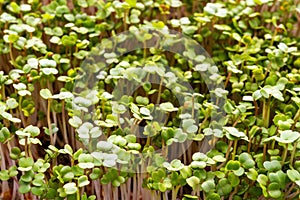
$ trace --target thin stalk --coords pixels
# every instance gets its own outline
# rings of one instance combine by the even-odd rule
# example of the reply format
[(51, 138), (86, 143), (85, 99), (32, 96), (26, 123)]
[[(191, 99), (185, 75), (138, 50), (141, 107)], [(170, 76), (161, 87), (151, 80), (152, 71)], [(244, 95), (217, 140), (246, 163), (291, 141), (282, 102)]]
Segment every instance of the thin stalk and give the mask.
[(5, 96), (5, 89), (4, 85), (1, 85), (1, 91), (2, 95), (1, 100), (5, 101), (6, 97)]
[(263, 126), (266, 128), (270, 127), (269, 126), (270, 110), (270, 98), (268, 99), (263, 101)]
[(129, 178), (127, 181), (127, 195), (125, 199), (130, 199), (131, 191), (131, 184), (132, 178)]
[(195, 105), (194, 107), (195, 103), (195, 97), (196, 96), (192, 95), (192, 119), (194, 119), (195, 109)]
[[(275, 147), (275, 140), (273, 140), (271, 145), (271, 149), (274, 149)], [(278, 126), (276, 129), (276, 135), (280, 134), (278, 132)]]
[[(0, 147), (1, 163), (1, 170), (6, 170), (6, 166), (5, 157), (4, 150), (3, 146), (4, 147), (2, 143), (0, 143)], [(8, 182), (6, 181), (2, 181), (1, 188), (2, 186), (1, 190), (2, 188), (2, 194), (3, 194), (8, 191), (10, 190), (9, 187)]]
[(267, 149), (267, 143), (264, 143), (263, 148), (263, 161), (267, 160), (266, 159)]
[(15, 62), (13, 55), (12, 43), (9, 43), (9, 47), (10, 49), (9, 53), (11, 61), (14, 66)]
[(178, 185), (173, 189), (172, 190), (172, 200), (176, 200), (177, 199), (177, 195), (179, 188), (180, 190), (180, 185)]
[(26, 126), (26, 122), (22, 111), (22, 98), (24, 97), (20, 96), (19, 98), (19, 102), (17, 103), (19, 103), (18, 108), (20, 115), (21, 120), (23, 125), (24, 125), (24, 128)]
[(200, 134), (201, 133), (202, 125), (204, 125), (208, 119), (209, 115), (207, 115), (207, 117), (206, 115), (204, 119), (199, 125), (198, 134)]
[(160, 82), (158, 94), (157, 101), (156, 103), (159, 104), (160, 102), (161, 94), (162, 90), (161, 92), (162, 89), (162, 85), (164, 80), (164, 78), (162, 77)]
[(235, 157), (237, 149), (238, 140), (234, 140), (234, 146), (232, 156), (232, 160), (235, 160)]
[[(31, 144), (28, 144), (27, 149), (28, 147), (28, 151), (29, 157), (33, 158), (32, 152), (31, 149)], [(25, 139), (28, 140), (28, 138)]]
[(292, 131), (295, 127), (296, 125), (296, 124), (300, 117), (300, 110), (299, 108), (293, 120), (294, 122), (294, 123), (291, 128)]
[(288, 144), (286, 144), (285, 147), (282, 157), (282, 161), (281, 164), (284, 165), (287, 155), (288, 149)]
[(163, 195), (163, 200), (168, 200), (168, 196), (167, 192), (164, 192)]
[(127, 29), (127, 25), (126, 21), (128, 13), (128, 10), (125, 10), (124, 12), (123, 23), (124, 27), (124, 31), (128, 30)]
[(249, 142), (247, 148), (247, 152), (250, 153), (252, 140), (252, 137), (249, 137)]
[(253, 101), (255, 108), (255, 117), (259, 116), (258, 115), (259, 109), (257, 102), (258, 101), (253, 100)]
[(277, 28), (275, 28), (275, 30), (270, 43), (270, 46), (273, 46), (274, 41), (277, 34)]
[(63, 136), (65, 144), (69, 144), (67, 135), (67, 131), (66, 118), (67, 117), (65, 113), (65, 102), (66, 101), (62, 100), (62, 116), (63, 132)]
[(236, 186), (233, 192), (231, 194), (230, 193), (229, 200), (232, 200), (234, 195), (238, 192), (238, 186)]
[[(230, 143), (229, 143), (225, 158), (226, 158), (227, 161), (230, 153), (230, 150), (233, 144), (233, 142), (234, 141), (230, 140)], [(217, 171), (218, 170), (223, 166), (225, 165), (226, 161), (224, 162), (217, 167)]]
[(226, 79), (224, 86), (224, 88), (225, 90), (227, 86), (229, 81), (232, 74), (232, 72), (230, 71), (227, 76)]
[(292, 183), (292, 184), (289, 188), (285, 193), (285, 200), (286, 198), (293, 190), (295, 186), (295, 183)]
[(117, 116), (117, 123), (119, 128), (122, 129), (120, 121), (121, 115), (120, 117), (120, 113), (118, 113)]
[(152, 200), (156, 200), (156, 198), (155, 191), (153, 190), (151, 190), (151, 198)]
[(113, 190), (113, 194), (114, 198), (113, 196), (114, 200), (118, 200), (119, 199), (118, 194), (118, 187), (114, 187)]
[[(54, 124), (58, 124), (57, 121), (57, 116), (55, 111), (52, 111), (52, 115), (53, 121)], [(56, 144), (57, 138), (58, 135), (56, 134), (51, 133), (53, 134), (53, 143)]]
[(78, 188), (76, 194), (76, 199), (79, 200), (80, 200), (80, 190)]
[(54, 145), (54, 142), (52, 132), (52, 128), (50, 115), (51, 111), (51, 99), (48, 99), (47, 112), (47, 120), (49, 132), (50, 138), (50, 144), (53, 145)]
[(151, 141), (151, 137), (149, 136), (148, 135), (145, 146), (150, 146)]
[(126, 186), (127, 185), (123, 184), (120, 186), (120, 195), (121, 199), (126, 199), (127, 195)]
[(295, 142), (293, 148), (291, 155), (290, 161), (290, 165), (293, 166), (293, 162), (295, 155), (297, 147), (297, 144), (299, 143)]
[(132, 199), (137, 199), (137, 174), (136, 174), (132, 177), (133, 179), (133, 188)]
[[(185, 153), (183, 153), (183, 163), (186, 164), (187, 164), (187, 157)], [(181, 143), (181, 147), (183, 152), (185, 152), (185, 148), (184, 143)]]
[(293, 193), (287, 197), (287, 200), (293, 200), (295, 196), (296, 197), (300, 192), (300, 190), (297, 191)]
[(143, 48), (143, 53), (144, 63), (147, 56), (147, 47), (146, 49), (147, 45), (146, 41), (143, 42), (144, 48), (143, 46), (144, 50)]
[(24, 144), (25, 156), (28, 157), (29, 157), (29, 155), (28, 150), (29, 152), (28, 145), (28, 138), (26, 135), (25, 140), (25, 146)]
[(239, 115), (233, 124), (233, 127), (235, 127), (238, 123), (242, 116), (240, 115)]

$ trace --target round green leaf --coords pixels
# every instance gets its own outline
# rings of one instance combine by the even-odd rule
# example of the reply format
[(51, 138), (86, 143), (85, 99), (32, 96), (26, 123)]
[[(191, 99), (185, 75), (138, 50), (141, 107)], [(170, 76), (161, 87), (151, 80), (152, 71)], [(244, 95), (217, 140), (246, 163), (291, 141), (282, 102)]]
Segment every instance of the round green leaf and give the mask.
[(74, 194), (76, 193), (78, 189), (75, 183), (71, 182), (72, 183), (68, 183), (63, 186), (65, 193), (69, 195)]
[(49, 99), (52, 98), (52, 95), (49, 89), (41, 89), (40, 92), (41, 97), (45, 99)]

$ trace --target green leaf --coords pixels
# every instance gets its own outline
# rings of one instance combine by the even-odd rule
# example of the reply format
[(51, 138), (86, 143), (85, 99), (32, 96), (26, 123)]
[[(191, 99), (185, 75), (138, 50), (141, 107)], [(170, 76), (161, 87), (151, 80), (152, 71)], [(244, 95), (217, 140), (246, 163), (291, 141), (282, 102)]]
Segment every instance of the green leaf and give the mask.
[(281, 101), (284, 101), (283, 94), (278, 90), (273, 90), (272, 95), (273, 97)]
[(230, 183), (232, 187), (237, 187), (235, 186), (239, 185), (240, 181), (239, 177), (237, 176), (232, 172), (231, 171), (228, 175), (228, 180)]
[(58, 74), (58, 70), (54, 68), (42, 68), (41, 71), (43, 74), (48, 75), (55, 74), (53, 75)]
[(13, 160), (17, 160), (19, 157), (21, 152), (20, 148), (16, 147), (13, 147), (11, 150), (10, 156)]
[(168, 102), (164, 103), (161, 103), (159, 107), (161, 108), (159, 109), (165, 110), (163, 111), (170, 112), (177, 111), (178, 109), (179, 108), (175, 108), (172, 103)]
[(52, 98), (52, 95), (49, 89), (41, 89), (40, 92), (41, 97), (45, 99), (49, 99)]
[(145, 105), (145, 106), (149, 104), (149, 99), (147, 97), (137, 96), (136, 98), (136, 102), (140, 105)]
[(20, 184), (19, 191), (21, 194), (24, 194), (29, 192), (31, 188), (29, 183), (28, 185), (27, 183), (25, 184), (26, 183), (22, 183), (24, 184)]
[(64, 147), (64, 151), (71, 156), (73, 155), (73, 151), (72, 147), (68, 144), (67, 143)]
[(185, 179), (191, 176), (192, 174), (192, 169), (188, 166), (184, 166), (180, 171), (181, 176)]
[(34, 174), (34, 172), (32, 171), (26, 171), (21, 177), (20, 179), (24, 182), (29, 183), (32, 181)]
[(10, 34), (8, 37), (8, 41), (11, 43), (15, 43), (19, 38), (19, 36), (15, 34)]
[(44, 188), (38, 187), (33, 187), (32, 186), (31, 191), (34, 195), (41, 196), (42, 196), (42, 195), (44, 192)]
[(140, 112), (142, 115), (149, 116), (150, 114), (150, 110), (148, 108), (144, 107), (142, 107), (141, 109), (140, 107)]
[(292, 143), (294, 142), (300, 138), (300, 133), (296, 131), (289, 130), (285, 130), (283, 131), (279, 131), (280, 133), (280, 137), (276, 136), (274, 137), (276, 141), (280, 142), (281, 143), (287, 144)]
[(73, 117), (69, 119), (69, 123), (72, 127), (77, 128), (82, 124), (82, 120), (78, 117), (77, 116), (73, 116)]
[(202, 161), (192, 161), (191, 164), (192, 169), (193, 168), (197, 168), (204, 169), (206, 166), (206, 162)]
[(268, 177), (267, 176), (263, 174), (259, 174), (257, 180), (259, 184), (264, 186), (267, 185), (268, 181)]
[(257, 180), (258, 174), (258, 173), (255, 169), (251, 168), (250, 170), (249, 168), (249, 172), (246, 172), (246, 174), (249, 179), (254, 181)]
[(226, 135), (230, 140), (231, 138), (230, 139), (229, 135), (232, 136), (237, 139), (241, 139), (248, 140), (248, 138), (244, 132), (238, 131), (239, 130), (234, 127), (224, 127), (222, 128), (226, 131)]
[(101, 176), (102, 172), (102, 170), (98, 168), (93, 168), (92, 172), (89, 176), (92, 180), (96, 180)]
[(300, 174), (297, 170), (293, 169), (289, 169), (288, 171), (287, 169), (287, 175), (291, 181), (296, 182), (294, 181), (300, 180)]
[(212, 159), (217, 162), (225, 162), (226, 160), (226, 158), (222, 155), (217, 155), (212, 158)]
[(85, 0), (77, 0), (77, 2), (80, 7), (87, 8), (88, 6), (87, 1)]
[(51, 67), (49, 68), (54, 68), (58, 65), (57, 64), (54, 60), (45, 59), (42, 59), (38, 61), (40, 62), (39, 63), (42, 68)]
[(2, 181), (6, 181), (10, 179), (10, 177), (8, 171), (9, 170), (1, 170), (0, 173), (0, 180)]
[(269, 94), (267, 90), (264, 88), (263, 87), (260, 91), (261, 95), (265, 98), (268, 99), (269, 98)]
[(260, 91), (261, 90), (256, 90), (252, 95), (254, 99), (255, 101), (256, 99), (256, 101), (262, 97), (262, 95)]
[(185, 194), (182, 200), (198, 200), (198, 197), (197, 196), (193, 196), (191, 195)]
[(280, 186), (278, 183), (271, 183), (268, 187), (268, 191), (269, 195), (273, 198), (279, 198), (282, 194)]
[(9, 140), (10, 134), (10, 130), (9, 132), (8, 128), (4, 127), (0, 130), (0, 142), (4, 143), (8, 138)]
[(170, 6), (175, 8), (178, 7), (182, 6), (182, 2), (179, 0), (166, 0), (166, 2), (165, 0), (166, 4), (170, 5)]
[(67, 20), (72, 22), (75, 21), (75, 18), (73, 14), (64, 14), (64, 18)]
[(207, 197), (206, 196), (206, 200), (221, 200), (221, 198), (219, 194), (215, 193), (209, 193)]
[(15, 2), (11, 2), (9, 6), (9, 8), (12, 12), (16, 13), (20, 13), (20, 6)]
[(281, 169), (281, 164), (278, 160), (275, 160), (271, 161), (265, 161), (263, 164), (263, 165), (267, 170), (272, 172), (277, 171)]
[(81, 148), (79, 149), (74, 153), (73, 158), (74, 160), (78, 160), (79, 155), (81, 155), (83, 151), (83, 149)]
[(215, 182), (212, 180), (208, 180), (206, 181), (201, 184), (201, 188), (207, 193), (209, 193), (209, 192), (214, 190), (215, 188)]
[(113, 148), (113, 144), (111, 142), (103, 141), (99, 141), (97, 144), (97, 148), (102, 151), (108, 151), (112, 149)]
[(180, 160), (176, 159), (175, 159), (170, 162), (172, 163), (164, 162), (163, 165), (164, 167), (171, 171), (177, 171), (181, 170), (184, 166), (181, 162)]
[(219, 30), (226, 31), (231, 31), (231, 27), (227, 25), (223, 24), (215, 24), (214, 27), (215, 28)]
[(21, 171), (27, 171), (31, 170), (34, 163), (33, 159), (31, 157), (27, 158), (23, 158), (25, 157), (21, 158), (19, 161), (19, 165), (18, 169)]
[(17, 103), (16, 99), (12, 98), (8, 98), (10, 99), (6, 100), (6, 104), (9, 109), (13, 109), (18, 107), (18, 101)]
[(71, 182), (72, 183), (68, 183), (63, 186), (65, 193), (69, 195), (74, 194), (76, 193), (78, 189), (75, 183)]
[(78, 180), (78, 187), (83, 187), (87, 185), (89, 185), (90, 181), (89, 181), (87, 176), (85, 175), (83, 175), (79, 177)]
[(200, 183), (200, 179), (198, 177), (194, 176), (191, 177), (190, 176), (187, 180), (186, 178), (186, 181), (190, 187), (192, 187), (194, 190)]
[(229, 170), (238, 170), (240, 167), (240, 163), (241, 162), (237, 161), (230, 160), (226, 165), (226, 169)]
[(279, 43), (278, 47), (281, 51), (286, 52), (288, 51), (288, 46), (284, 43), (280, 42), (282, 43)]
[(137, 2), (136, 0), (126, 0), (125, 2), (129, 4), (130, 7), (135, 7)]
[(255, 162), (250, 154), (243, 152), (245, 153), (240, 154), (239, 156), (239, 160), (242, 165), (245, 169), (249, 169), (253, 167), (254, 167), (255, 163)]
[[(53, 30), (53, 34), (56, 36), (62, 36), (63, 35), (63, 31), (61, 27), (55, 27)], [(55, 67), (56, 66), (56, 62), (55, 64), (53, 63), (52, 67)]]
[(232, 187), (229, 183), (227, 179), (223, 178), (222, 180), (221, 178), (217, 186), (217, 190), (218, 194), (223, 195), (227, 195), (232, 191)]
[(35, 126), (30, 125), (28, 126), (24, 129), (24, 132), (26, 132), (30, 133), (31, 137), (35, 137), (39, 135), (40, 133), (40, 129), (39, 128)]
[(53, 98), (54, 98), (62, 100), (67, 99), (71, 99), (75, 96), (70, 92), (61, 92), (58, 94), (53, 95), (52, 99)]
[(78, 166), (83, 169), (89, 169), (94, 167), (93, 158), (93, 156), (89, 154), (86, 154), (82, 153), (84, 154), (80, 154), (78, 158), (78, 162), (79, 162)]

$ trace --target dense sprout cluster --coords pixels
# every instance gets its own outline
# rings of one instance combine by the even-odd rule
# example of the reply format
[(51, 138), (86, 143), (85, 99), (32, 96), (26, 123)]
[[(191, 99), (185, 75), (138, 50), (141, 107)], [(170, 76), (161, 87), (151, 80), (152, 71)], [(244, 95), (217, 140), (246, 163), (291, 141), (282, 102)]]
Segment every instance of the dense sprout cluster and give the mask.
[(0, 116), (0, 191), (2, 199), (80, 199), (84, 200), (103, 199), (165, 199), (205, 199), (209, 200), (228, 199), (300, 199), (300, 54), (299, 49), (300, 9), (298, 0), (228, 0), (224, 1), (160, 0), (137, 0), (114, 1), (92, 0), (40, 0), (16, 1), (0, 0)]

